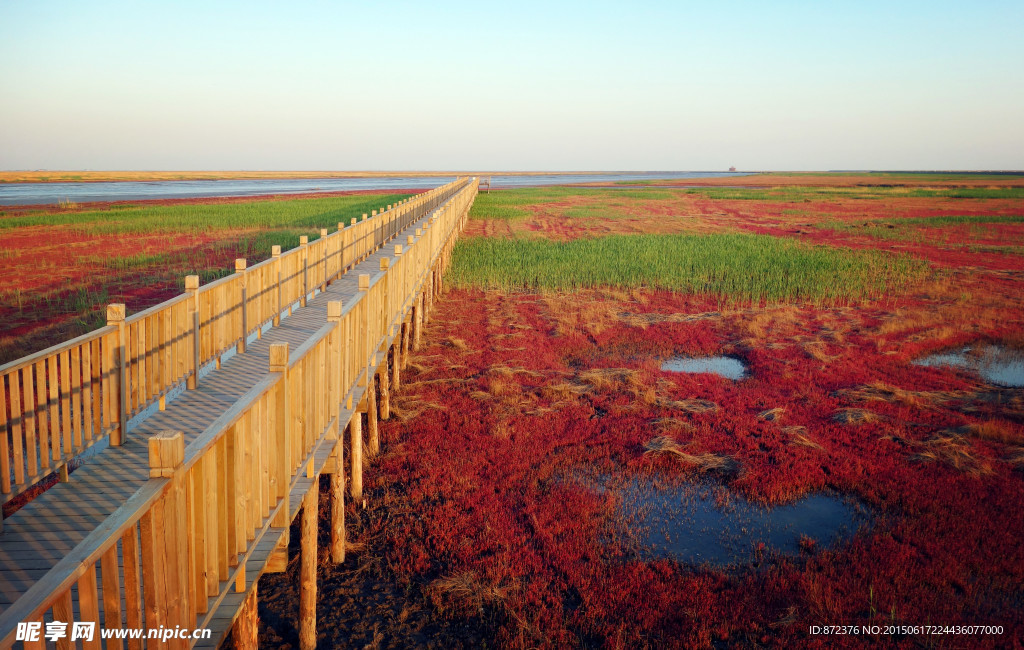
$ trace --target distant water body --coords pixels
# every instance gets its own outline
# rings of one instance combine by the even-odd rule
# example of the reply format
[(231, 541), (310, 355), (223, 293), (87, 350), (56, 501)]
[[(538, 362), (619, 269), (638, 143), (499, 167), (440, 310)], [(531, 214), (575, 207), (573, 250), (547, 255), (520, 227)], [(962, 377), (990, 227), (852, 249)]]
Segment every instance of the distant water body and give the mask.
[[(224, 197), (368, 190), (390, 191), (409, 189), (427, 189), (452, 181), (455, 177), (397, 177), (350, 178), (270, 179), (229, 179), (225, 180), (80, 182), (0, 184), (0, 205), (55, 204), (63, 200), (78, 202)], [(718, 172), (640, 172), (630, 173), (524, 176), (504, 175), (492, 175), (492, 188), (504, 188), (555, 185), (578, 183), (608, 183), (662, 179), (692, 179), (747, 175), (742, 173)]]

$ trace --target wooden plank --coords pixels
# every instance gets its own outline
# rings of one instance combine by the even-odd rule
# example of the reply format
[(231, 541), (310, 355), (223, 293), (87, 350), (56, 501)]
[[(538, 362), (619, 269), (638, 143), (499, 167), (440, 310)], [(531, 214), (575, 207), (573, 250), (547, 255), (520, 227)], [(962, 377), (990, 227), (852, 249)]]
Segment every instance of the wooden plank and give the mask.
[(101, 361), (100, 338), (95, 338), (91, 344), (92, 349), (91, 354), (92, 363), (91, 370), (91, 385), (93, 389), (92, 401), (93, 429), (97, 438), (102, 437), (106, 431), (103, 428), (103, 412), (101, 396), (101, 382), (102, 378), (101, 369)]
[(26, 458), (26, 470), (28, 482), (34, 482), (39, 472), (37, 453), (36, 419), (35, 415), (36, 407), (34, 401), (33, 378), (33, 366), (27, 366), (21, 369), (21, 377), (23, 392), (22, 412), (23, 416)]
[(78, 581), (77, 586), (79, 605), (79, 614), (78, 621), (95, 623), (94, 633), (91, 638), (81, 639), (84, 650), (103, 650), (99, 632), (101, 625), (99, 609), (99, 599), (97, 589), (96, 564), (90, 563), (84, 567), (83, 574)]
[(197, 613), (206, 613), (208, 600), (207, 587), (207, 546), (204, 478), (205, 462), (201, 460), (188, 472), (192, 502), (192, 523), (190, 539), (191, 543), (190, 555), (193, 559), (192, 565), (194, 602)]
[(218, 566), (218, 550), (219, 526), (218, 513), (216, 447), (209, 450), (202, 458), (203, 499), (205, 515), (205, 531), (206, 545), (205, 554), (206, 566), (205, 571), (207, 596), (216, 596), (218, 592), (219, 575)]
[[(119, 571), (117, 547), (115, 543), (101, 558), (101, 575), (103, 598), (104, 628), (109, 629), (122, 629), (120, 573)], [(123, 641), (119, 639), (109, 639), (107, 643), (107, 650), (123, 648)]]
[(81, 347), (82, 387), (82, 424), (85, 442), (91, 441), (100, 434), (98, 431), (94, 431), (93, 426), (92, 366), (92, 354), (91, 345), (84, 343)]
[(70, 587), (62, 591), (54, 603), (53, 608), (53, 617), (55, 621), (60, 621), (68, 623), (68, 634), (56, 641), (56, 646), (58, 650), (62, 650), (74, 648), (74, 644), (70, 641), (70, 633), (71, 623), (74, 619), (71, 593)]
[(150, 403), (159, 390), (157, 383), (159, 358), (156, 352), (156, 340), (158, 323), (148, 317), (145, 321), (140, 321), (140, 325), (144, 325), (145, 333), (145, 379), (144, 404)]
[(36, 410), (38, 433), (39, 456), (41, 472), (44, 476), (49, 473), (51, 465), (50, 458), (51, 454), (50, 445), (50, 428), (48, 418), (49, 411), (48, 404), (48, 394), (46, 389), (47, 379), (46, 365), (45, 360), (40, 360), (35, 365)]
[(21, 403), (20, 370), (8, 375), (9, 387), (11, 433), (15, 483), (19, 486), (25, 485), (25, 459), (23, 429), (22, 423), (24, 420)]
[[(172, 486), (161, 501), (163, 521), (161, 545), (164, 570), (164, 586), (167, 617), (165, 625), (169, 626), (190, 625), (191, 621), (185, 614), (183, 567), (179, 566), (179, 538), (179, 534), (186, 532), (178, 527), (178, 514), (179, 502), (177, 488), (181, 480), (180, 476), (172, 478)], [(169, 647), (185, 647), (177, 638), (169, 643)]]
[(71, 381), (71, 351), (65, 351), (60, 354), (58, 360), (58, 371), (60, 383), (60, 401), (63, 455), (70, 455), (74, 449), (72, 421), (72, 407), (73, 403)]
[(128, 415), (134, 413), (139, 409), (142, 402), (139, 395), (140, 369), (140, 364), (138, 355), (139, 323), (135, 322), (127, 325), (126, 342), (126, 348), (125, 355), (129, 363), (129, 390), (128, 392), (129, 404), (125, 410)]
[(50, 425), (51, 457), (56, 463), (62, 459), (61, 445), (61, 425), (59, 401), (58, 358), (55, 354), (47, 359), (48, 408)]
[(115, 422), (119, 420), (118, 404), (120, 375), (115, 364), (115, 348), (119, 347), (119, 333), (116, 331), (102, 339), (102, 407), (104, 431), (110, 431)]
[(136, 409), (140, 410), (147, 404), (149, 391), (147, 378), (150, 372), (147, 351), (147, 328), (146, 319), (138, 320), (137, 327), (137, 334), (135, 344), (136, 363), (138, 367), (137, 380), (137, 400)]
[[(164, 525), (162, 499), (158, 499), (152, 506), (139, 520), (143, 592), (143, 600), (145, 607), (145, 626), (151, 629), (167, 625), (165, 594), (166, 584), (164, 572), (162, 534)], [(164, 647), (159, 642), (155, 647)]]
[(0, 375), (0, 492), (6, 495), (10, 493), (12, 489), (11, 478), (12, 480), (10, 456), (11, 450), (9, 442), (10, 438), (10, 434), (8, 430), (8, 424), (9, 418), (7, 414), (8, 406), (6, 383), (4, 375)]
[(73, 449), (77, 451), (83, 446), (82, 433), (82, 352), (80, 348), (76, 346), (71, 349), (71, 396), (72, 422), (74, 426), (74, 438)]
[[(139, 531), (137, 526), (133, 525), (121, 535), (122, 556), (124, 571), (125, 616), (126, 627), (138, 629), (142, 627), (142, 610), (141, 587), (139, 561)], [(141, 650), (142, 646), (141, 640), (128, 640), (128, 650)]]
[(234, 521), (230, 510), (231, 502), (229, 496), (228, 475), (228, 458), (226, 437), (221, 437), (215, 445), (217, 509), (221, 519), (218, 523), (217, 550), (217, 577), (219, 581), (226, 581), (228, 577), (230, 562), (229, 533)]

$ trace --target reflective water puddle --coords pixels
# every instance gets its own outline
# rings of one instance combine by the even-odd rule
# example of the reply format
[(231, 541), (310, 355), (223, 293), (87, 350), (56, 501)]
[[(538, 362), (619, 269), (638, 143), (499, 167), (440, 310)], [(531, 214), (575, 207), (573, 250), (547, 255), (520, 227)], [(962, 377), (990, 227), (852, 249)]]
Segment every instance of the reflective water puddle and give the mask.
[(660, 368), (665, 371), (691, 373), (712, 373), (733, 380), (739, 380), (746, 376), (746, 366), (739, 360), (731, 357), (721, 356), (711, 357), (674, 357), (663, 362)]
[(670, 558), (686, 564), (735, 565), (757, 565), (768, 556), (777, 554), (796, 555), (802, 551), (831, 546), (850, 537), (861, 527), (869, 525), (871, 518), (868, 509), (859, 502), (830, 493), (811, 494), (788, 504), (768, 507), (750, 502), (720, 485), (671, 482), (647, 477), (633, 477), (621, 483), (599, 487), (598, 491), (612, 490), (619, 498), (619, 516), (636, 554), (643, 559)]
[(912, 362), (917, 365), (929, 367), (950, 367), (974, 372), (990, 383), (1008, 387), (1024, 387), (1024, 352), (993, 344), (977, 344), (960, 349), (933, 354)]

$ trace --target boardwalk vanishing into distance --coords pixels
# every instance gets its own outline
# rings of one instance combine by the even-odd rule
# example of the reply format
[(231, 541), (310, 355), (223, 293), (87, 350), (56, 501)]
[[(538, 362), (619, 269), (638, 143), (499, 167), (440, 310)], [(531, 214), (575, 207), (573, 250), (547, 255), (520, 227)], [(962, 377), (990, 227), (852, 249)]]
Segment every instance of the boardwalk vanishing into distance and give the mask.
[[(330, 557), (335, 563), (344, 560), (343, 489), (362, 499), (362, 451), (378, 448), (377, 417), (388, 417), (390, 392), (420, 335), (479, 184), (476, 178), (462, 178), (352, 222), (288, 252), (251, 267), (238, 259), (235, 274), (203, 286), (190, 275), (183, 295), (126, 318), (123, 304), (109, 306), (107, 327), (0, 367), (0, 486), (4, 503), (28, 502), (3, 521), (0, 531), (0, 647), (53, 648), (43, 636), (53, 622), (69, 623), (56, 647), (112, 648), (217, 647), (232, 628), (238, 646), (256, 647), (256, 584), (261, 573), (285, 570), (291, 521), (301, 512), (300, 642), (303, 648), (316, 647), (316, 537), (320, 474), (330, 475)], [(100, 639), (100, 629), (211, 630), (210, 638)], [(93, 639), (71, 642), (72, 622), (96, 623)]]

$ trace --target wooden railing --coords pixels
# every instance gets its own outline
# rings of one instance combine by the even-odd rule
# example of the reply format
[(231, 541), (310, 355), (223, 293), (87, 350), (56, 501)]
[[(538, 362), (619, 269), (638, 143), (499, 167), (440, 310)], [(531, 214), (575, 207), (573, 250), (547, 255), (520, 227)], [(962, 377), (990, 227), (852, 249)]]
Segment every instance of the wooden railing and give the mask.
[[(168, 432), (149, 437), (150, 479), (105, 521), (0, 616), (0, 648), (12, 645), (18, 622), (68, 621), (95, 622), (108, 628), (204, 628), (228, 593), (246, 590), (246, 563), (269, 530), (287, 528), (293, 516), (288, 497), (300, 480), (316, 477), (327, 459), (341, 467), (343, 429), (358, 427), (353, 408), (372, 386), (379, 365), (386, 369), (386, 351), (416, 308), (415, 317), (423, 318), (424, 300), (430, 300), (478, 189), (477, 179), (461, 179), (427, 194), (390, 217), (389, 211), (343, 230), (337, 246), (323, 236), (321, 249), (306, 245), (289, 257), (281, 256), (229, 279), (134, 316), (84, 340), (38, 355), (47, 371), (55, 357), (60, 379), (65, 356), (91, 372), (94, 347), (99, 347), (99, 382), (111, 382), (100, 395), (112, 395), (118, 372), (127, 372), (135, 406), (151, 402), (174, 380), (196, 373), (178, 354), (187, 356), (191, 338), (185, 305), (206, 294), (199, 303), (200, 327), (211, 330), (218, 317), (232, 324), (204, 339), (199, 352), (201, 362), (242, 339), (237, 320), (240, 303), (253, 324), (275, 318), (285, 304), (305, 297), (307, 291), (359, 260), (416, 216), (434, 211), (427, 222), (391, 249), (377, 272), (358, 276), (359, 293), (346, 304), (329, 302), (327, 321), (305, 344), (291, 351), (286, 344), (271, 344), (269, 374), (186, 446), (181, 432)], [(281, 297), (267, 300), (268, 308), (233, 299), (246, 285), (262, 295), (268, 278)], [(127, 340), (127, 370), (106, 358)], [(317, 481), (304, 496), (307, 516), (316, 516)], [(300, 270), (305, 279), (300, 291), (284, 288), (283, 278)], [(8, 374), (35, 367), (34, 361), (4, 369)], [(170, 639), (166, 647), (187, 647), (191, 641)], [(269, 263), (274, 270), (265, 276), (251, 273)], [(165, 647), (149, 639), (147, 647)]]
[(4, 503), (35, 486), (56, 471), (66, 478), (66, 464), (102, 439), (118, 446), (124, 438), (127, 420), (157, 403), (163, 408), (168, 393), (185, 382), (194, 387), (200, 369), (233, 348), (243, 352), (247, 339), (291, 310), (295, 303), (304, 304), (308, 296), (383, 245), (399, 231), (440, 205), (469, 183), (464, 178), (402, 201), (347, 225), (339, 223), (336, 233), (321, 230), (319, 239), (300, 238), (300, 246), (285, 253), (275, 246), (272, 258), (248, 268), (244, 260), (236, 261), (236, 273), (200, 287), (198, 275), (185, 278), (185, 294), (125, 318), (124, 306), (108, 307), (107, 326), (0, 367), (0, 492)]

